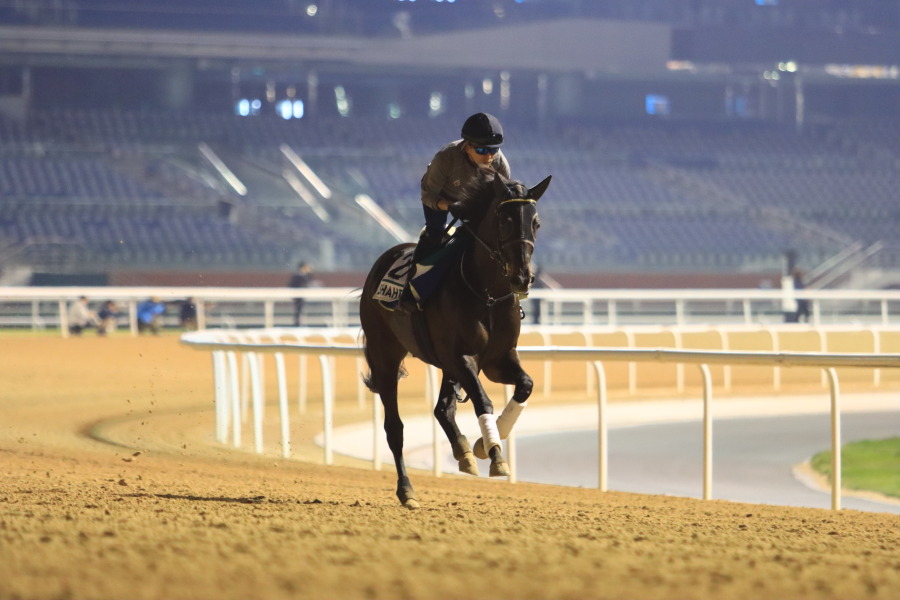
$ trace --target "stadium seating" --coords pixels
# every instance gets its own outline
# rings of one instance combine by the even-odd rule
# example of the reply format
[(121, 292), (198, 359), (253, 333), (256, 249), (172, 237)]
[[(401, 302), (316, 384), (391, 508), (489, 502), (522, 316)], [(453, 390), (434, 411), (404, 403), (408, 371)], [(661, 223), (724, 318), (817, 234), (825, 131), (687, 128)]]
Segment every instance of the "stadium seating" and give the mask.
[[(368, 194), (408, 232), (423, 226), (418, 184), (428, 160), (441, 145), (452, 140), (459, 126), (458, 116), (393, 120), (355, 117), (290, 120), (188, 112), (58, 109), (34, 111), (24, 124), (0, 116), (0, 247), (39, 248), (42, 243), (66, 246), (78, 260), (93, 260), (99, 265), (289, 270), (299, 256), (318, 256), (325, 244), (333, 255), (333, 268), (364, 271), (389, 241), (375, 226), (352, 200), (358, 193)], [(532, 186), (550, 173), (555, 180), (539, 206), (543, 223), (537, 257), (546, 269), (565, 271), (678, 268), (705, 270), (739, 270), (751, 265), (777, 266), (784, 249), (793, 248), (812, 261), (826, 257), (852, 241), (900, 246), (898, 123), (821, 125), (804, 134), (761, 123), (678, 123), (656, 122), (576, 124), (552, 134), (541, 134), (511, 120), (505, 148), (516, 178)], [(284, 143), (304, 159), (335, 193), (320, 199), (326, 219), (287, 187), (280, 173), (291, 168), (280, 149)], [(196, 149), (205, 142), (254, 185), (245, 196), (228, 186)]]

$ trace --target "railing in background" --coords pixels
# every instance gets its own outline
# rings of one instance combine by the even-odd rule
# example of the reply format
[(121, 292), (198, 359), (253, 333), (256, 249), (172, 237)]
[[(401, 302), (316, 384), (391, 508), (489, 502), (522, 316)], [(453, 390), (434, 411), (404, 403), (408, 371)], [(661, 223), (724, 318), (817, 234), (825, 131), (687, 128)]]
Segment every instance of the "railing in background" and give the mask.
[[(353, 327), (359, 325), (358, 312), (359, 288), (302, 288), (128, 287), (0, 287), (0, 327), (22, 327), (34, 329), (59, 328), (62, 334), (67, 335), (66, 307), (79, 296), (86, 295), (95, 307), (105, 300), (115, 300), (128, 308), (126, 321), (132, 334), (137, 334), (136, 304), (152, 295), (173, 303), (192, 297), (197, 303), (200, 328), (256, 328), (287, 327), (293, 324), (292, 299), (299, 296), (307, 300), (303, 324), (324, 327)], [(540, 301), (541, 324), (554, 325), (598, 325), (617, 326), (647, 324), (663, 325), (714, 324), (774, 324), (782, 322), (785, 293), (776, 289), (678, 290), (536, 289), (523, 304), (528, 324)], [(856, 323), (883, 325), (900, 322), (900, 290), (807, 290), (796, 296), (811, 300), (811, 324)], [(177, 311), (172, 310), (164, 319), (164, 326), (177, 327)]]
[[(358, 290), (351, 288), (227, 288), (205, 287), (95, 287), (0, 287), (0, 327), (23, 327), (37, 330), (57, 327), (65, 338), (68, 334), (67, 307), (80, 296), (86, 296), (94, 308), (102, 301), (112, 300), (124, 307), (126, 314), (123, 319), (132, 335), (137, 335), (137, 304), (151, 297), (157, 297), (162, 301), (173, 305), (192, 297), (197, 305), (199, 329), (224, 328), (289, 326), (293, 320), (293, 298), (306, 299), (305, 320), (311, 325), (341, 327), (358, 325)], [(178, 310), (174, 308), (164, 315), (163, 325), (173, 328), (178, 327)]]
[[(712, 499), (712, 387), (709, 365), (769, 365), (776, 369), (797, 366), (822, 368), (830, 393), (832, 469), (832, 509), (841, 508), (841, 415), (839, 383), (836, 368), (851, 367), (876, 369), (900, 367), (900, 353), (754, 352), (644, 348), (555, 347), (525, 346), (518, 350), (522, 358), (548, 361), (581, 361), (591, 366), (596, 374), (598, 413), (598, 463), (599, 489), (606, 492), (608, 464), (607, 386), (603, 362), (654, 362), (698, 365), (701, 374), (703, 401), (703, 499)], [(287, 332), (276, 330), (255, 331), (209, 331), (184, 334), (181, 341), (194, 349), (211, 351), (213, 359), (216, 407), (216, 438), (224, 444), (228, 439), (229, 423), (234, 446), (241, 446), (242, 400), (252, 399), (252, 408), (255, 452), (263, 452), (262, 420), (264, 411), (263, 382), (259, 353), (274, 353), (278, 380), (282, 456), (290, 457), (289, 409), (284, 361), (284, 353), (317, 356), (322, 370), (324, 463), (333, 464), (333, 409), (335, 398), (335, 377), (329, 357), (354, 356), (361, 365), (361, 351), (356, 345), (310, 344), (302, 341), (304, 333), (331, 338), (359, 334), (353, 331), (294, 330)], [(376, 470), (381, 468), (380, 445), (377, 440), (380, 429), (380, 402), (373, 401), (373, 465)], [(425, 396), (433, 404), (438, 379), (435, 368), (429, 366)], [(441, 433), (436, 425), (433, 431), (435, 476), (440, 474)], [(512, 434), (508, 440), (507, 452), (512, 472), (509, 481), (516, 481), (515, 439)], [(237, 352), (242, 352), (245, 375), (250, 394), (239, 390)]]

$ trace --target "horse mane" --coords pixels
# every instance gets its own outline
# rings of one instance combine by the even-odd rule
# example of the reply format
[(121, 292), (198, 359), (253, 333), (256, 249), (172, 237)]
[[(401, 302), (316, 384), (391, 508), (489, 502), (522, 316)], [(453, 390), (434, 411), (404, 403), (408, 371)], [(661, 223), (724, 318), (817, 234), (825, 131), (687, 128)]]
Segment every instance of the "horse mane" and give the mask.
[(524, 197), (528, 189), (520, 183), (508, 179), (493, 169), (479, 169), (478, 174), (463, 187), (458, 196), (458, 200), (453, 205), (453, 212), (467, 220), (479, 220), (490, 206), (496, 197), (495, 179), (501, 181), (506, 187), (508, 191), (507, 197)]

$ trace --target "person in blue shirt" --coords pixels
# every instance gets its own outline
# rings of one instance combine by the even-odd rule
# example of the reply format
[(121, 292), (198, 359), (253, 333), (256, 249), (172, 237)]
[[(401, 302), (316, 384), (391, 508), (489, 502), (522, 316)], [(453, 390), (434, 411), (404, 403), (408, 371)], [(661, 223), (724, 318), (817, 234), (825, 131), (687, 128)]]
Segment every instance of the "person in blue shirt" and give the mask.
[(159, 298), (155, 296), (137, 305), (137, 321), (139, 333), (151, 332), (155, 335), (159, 334), (161, 316), (166, 310), (165, 304), (160, 301)]
[(117, 327), (120, 313), (118, 308), (113, 300), (106, 300), (103, 304), (97, 314), (99, 322), (97, 327), (99, 335), (103, 336), (113, 332)]

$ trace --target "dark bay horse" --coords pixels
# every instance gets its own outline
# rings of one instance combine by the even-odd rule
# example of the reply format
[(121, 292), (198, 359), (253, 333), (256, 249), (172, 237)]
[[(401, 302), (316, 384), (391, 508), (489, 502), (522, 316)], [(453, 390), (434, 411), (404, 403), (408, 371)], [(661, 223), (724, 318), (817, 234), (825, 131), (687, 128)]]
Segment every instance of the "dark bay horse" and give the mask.
[[(533, 279), (531, 259), (539, 223), (536, 204), (550, 183), (550, 176), (531, 189), (486, 169), (451, 208), (451, 213), (460, 218), (468, 245), (458, 266), (453, 267), (420, 314), (410, 315), (385, 309), (373, 296), (386, 272), (411, 244), (394, 246), (379, 257), (367, 277), (360, 303), (360, 316), (364, 337), (364, 354), (370, 371), (365, 381), (370, 390), (379, 394), (384, 407), (384, 426), (398, 475), (397, 495), (404, 507), (418, 508), (403, 458), (403, 426), (398, 409), (398, 379), (404, 374), (403, 361), (408, 353), (442, 370), (442, 379), (434, 414), (448, 437), (461, 472), (479, 474), (470, 444), (455, 422), (458, 383), (471, 400), (483, 435), (474, 448), (480, 458), (491, 458), (490, 476), (506, 476), (510, 472), (501, 452), (500, 440), (507, 437), (534, 385), (530, 376), (522, 369), (516, 348), (521, 325), (520, 297), (526, 296)], [(491, 381), (514, 386), (514, 395), (498, 419), (479, 378), (481, 371)], [(416, 335), (414, 318), (428, 335)]]

